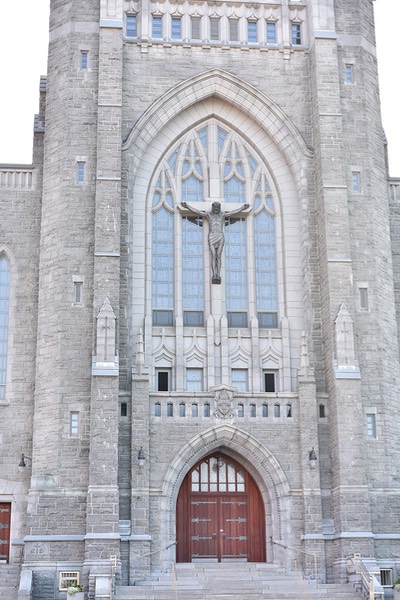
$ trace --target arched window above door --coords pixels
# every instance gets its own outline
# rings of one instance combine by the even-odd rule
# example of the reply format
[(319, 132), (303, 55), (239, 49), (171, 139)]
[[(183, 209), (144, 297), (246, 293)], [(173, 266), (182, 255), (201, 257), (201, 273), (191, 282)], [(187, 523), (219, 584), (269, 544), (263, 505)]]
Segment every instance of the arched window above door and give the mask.
[(207, 458), (193, 469), (191, 473), (191, 492), (246, 492), (245, 473), (237, 464), (221, 455), (218, 455)]

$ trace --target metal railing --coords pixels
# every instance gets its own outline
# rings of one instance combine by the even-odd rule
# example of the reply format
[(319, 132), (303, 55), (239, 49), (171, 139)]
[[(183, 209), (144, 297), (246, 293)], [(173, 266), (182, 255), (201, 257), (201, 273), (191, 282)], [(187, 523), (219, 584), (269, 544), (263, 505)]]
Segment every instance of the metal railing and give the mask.
[(298, 562), (295, 558), (294, 563), (297, 568), (297, 564), (299, 564), (305, 578), (309, 578), (314, 579), (318, 582), (318, 554), (309, 552), (296, 548), (294, 548), (284, 544), (281, 542), (273, 540), (273, 544), (279, 546), (296, 553), (312, 558), (314, 570), (314, 573), (310, 576), (302, 561)]
[(361, 584), (364, 596), (368, 598), (368, 600), (384, 600), (384, 590), (379, 581), (380, 575), (380, 571), (374, 571), (368, 568), (360, 554), (355, 554), (347, 559), (347, 563), (354, 566), (356, 574), (359, 575), (359, 580)]

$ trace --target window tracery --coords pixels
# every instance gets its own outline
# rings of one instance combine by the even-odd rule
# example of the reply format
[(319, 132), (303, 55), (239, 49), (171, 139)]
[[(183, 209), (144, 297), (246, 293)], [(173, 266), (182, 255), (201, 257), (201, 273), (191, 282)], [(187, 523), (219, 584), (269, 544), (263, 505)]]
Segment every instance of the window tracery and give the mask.
[(270, 175), (263, 161), (238, 133), (212, 118), (207, 123), (186, 133), (165, 156), (160, 165), (151, 194), (152, 226), (152, 294), (153, 325), (172, 325), (175, 317), (182, 316), (185, 326), (204, 326), (204, 313), (211, 294), (209, 279), (204, 276), (210, 268), (209, 246), (207, 240), (207, 224), (201, 213), (192, 216), (181, 209), (183, 203), (190, 203), (203, 211), (215, 200), (228, 204), (241, 205), (250, 204), (250, 212), (244, 216), (225, 218), (224, 276), (226, 308), (229, 326), (246, 327), (248, 323), (249, 299), (254, 298), (251, 317), (257, 316), (261, 327), (276, 327), (278, 310), (276, 244), (276, 211)]

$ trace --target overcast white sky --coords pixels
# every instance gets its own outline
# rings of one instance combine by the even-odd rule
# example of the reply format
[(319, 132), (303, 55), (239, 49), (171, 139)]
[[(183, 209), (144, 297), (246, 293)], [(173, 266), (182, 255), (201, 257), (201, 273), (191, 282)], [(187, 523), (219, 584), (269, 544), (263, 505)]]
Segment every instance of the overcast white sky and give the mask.
[[(25, 2), (22, 10), (20, 2), (2, 2), (0, 26), (0, 71), (2, 75), (2, 81), (0, 97), (0, 163), (18, 163), (27, 164), (31, 163), (33, 118), (38, 111), (39, 85), (39, 76), (46, 74), (48, 30), (49, 0), (36, 0)], [(400, 0), (374, 0), (377, 39), (383, 123), (389, 146), (390, 172), (392, 176), (400, 176), (400, 141), (399, 62), (398, 25), (400, 21)]]

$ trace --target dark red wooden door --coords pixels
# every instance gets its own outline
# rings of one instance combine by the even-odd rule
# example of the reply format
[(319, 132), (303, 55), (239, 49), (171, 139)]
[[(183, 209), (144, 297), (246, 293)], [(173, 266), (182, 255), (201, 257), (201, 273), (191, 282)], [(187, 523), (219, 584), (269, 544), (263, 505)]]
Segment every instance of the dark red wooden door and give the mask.
[(11, 512), (11, 503), (0, 503), (0, 562), (9, 562), (10, 536)]
[(266, 561), (265, 542), (265, 527), (264, 508), (261, 496), (253, 479), (237, 462), (221, 453), (216, 453), (200, 461), (187, 475), (179, 492), (177, 504), (177, 562), (189, 562), (199, 560), (211, 561), (244, 560), (255, 562), (262, 562)]

